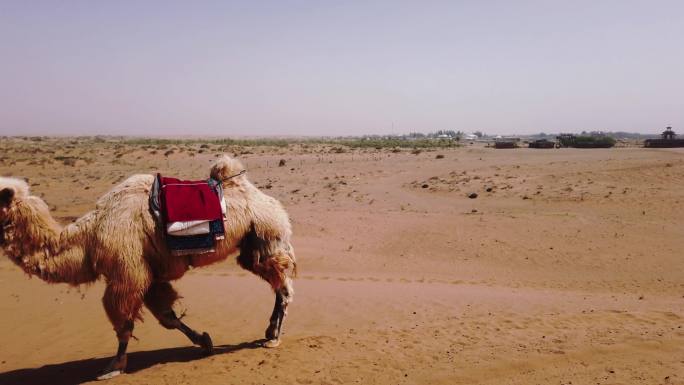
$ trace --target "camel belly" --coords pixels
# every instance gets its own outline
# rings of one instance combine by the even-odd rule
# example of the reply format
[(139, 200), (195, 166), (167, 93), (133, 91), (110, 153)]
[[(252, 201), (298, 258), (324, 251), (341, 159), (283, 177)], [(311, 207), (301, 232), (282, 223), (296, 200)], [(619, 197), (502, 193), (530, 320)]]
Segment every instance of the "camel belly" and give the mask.
[(198, 255), (194, 255), (190, 256), (191, 264), (194, 267), (200, 267), (215, 263), (226, 259), (229, 256), (226, 254), (220, 254), (216, 252), (206, 253)]

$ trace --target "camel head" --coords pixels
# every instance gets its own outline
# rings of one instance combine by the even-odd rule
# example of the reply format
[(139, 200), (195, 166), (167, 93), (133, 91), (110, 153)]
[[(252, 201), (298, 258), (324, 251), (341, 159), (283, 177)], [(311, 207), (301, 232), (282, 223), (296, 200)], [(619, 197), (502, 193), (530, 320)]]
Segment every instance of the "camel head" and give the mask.
[(12, 221), (14, 216), (14, 212), (17, 204), (28, 197), (29, 193), (29, 188), (27, 183), (23, 180), (14, 178), (0, 177), (0, 247), (4, 246), (6, 240), (5, 237), (5, 229), (12, 225)]
[(41, 198), (29, 195), (29, 188), (26, 181), (16, 178), (0, 177), (0, 248), (7, 257), (29, 274), (37, 274), (43, 257), (49, 251), (55, 253), (58, 249), (58, 245), (61, 228), (57, 222), (51, 216), (47, 205)]

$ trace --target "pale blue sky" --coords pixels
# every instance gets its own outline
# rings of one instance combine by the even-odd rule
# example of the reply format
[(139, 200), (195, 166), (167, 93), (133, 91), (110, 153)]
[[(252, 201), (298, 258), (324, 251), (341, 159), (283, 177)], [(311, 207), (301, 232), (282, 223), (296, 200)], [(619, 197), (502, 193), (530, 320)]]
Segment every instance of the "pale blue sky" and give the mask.
[(256, 135), (333, 135), (443, 130), (481, 130), (493, 134), (574, 131), (597, 129), (658, 133), (668, 124), (684, 133), (684, 1), (424, 1), (350, 2), (304, 1), (240, 2), (14, 1), (0, 0), (0, 134)]

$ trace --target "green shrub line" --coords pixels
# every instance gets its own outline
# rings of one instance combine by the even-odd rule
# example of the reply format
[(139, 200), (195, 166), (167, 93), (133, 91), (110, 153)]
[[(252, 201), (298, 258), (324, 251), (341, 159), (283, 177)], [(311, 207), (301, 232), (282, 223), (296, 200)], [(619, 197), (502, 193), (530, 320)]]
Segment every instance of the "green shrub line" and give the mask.
[(209, 144), (225, 146), (229, 145), (240, 146), (260, 146), (285, 147), (293, 143), (297, 143), (300, 141), (279, 139), (270, 139), (266, 138), (262, 139), (233, 139), (229, 138), (215, 139), (177, 139), (155, 138), (124, 138), (119, 142), (126, 145), (150, 146), (171, 145), (207, 145)]
[(177, 139), (155, 138), (124, 138), (118, 143), (129, 145), (139, 146), (202, 145), (204, 149), (208, 145), (256, 147), (266, 146), (271, 147), (286, 147), (292, 145), (296, 145), (319, 144), (337, 146), (345, 146), (351, 148), (374, 148), (378, 149), (389, 148), (442, 148), (459, 147), (458, 142), (447, 139), (421, 139), (409, 140), (397, 138), (370, 139), (358, 138), (303, 138), (281, 139), (258, 138), (254, 139), (233, 139), (229, 138), (213, 139)]
[(587, 136), (582, 135), (578, 136), (559, 136), (559, 141), (561, 145), (565, 147), (586, 148), (608, 148), (612, 147), (616, 144), (616, 140), (609, 136)]
[(343, 139), (331, 142), (335, 144), (344, 145), (353, 148), (374, 148), (378, 149), (389, 148), (440, 148), (459, 147), (458, 143), (452, 140), (444, 139), (438, 139), (434, 140), (426, 139), (408, 140), (387, 138), (389, 139)]

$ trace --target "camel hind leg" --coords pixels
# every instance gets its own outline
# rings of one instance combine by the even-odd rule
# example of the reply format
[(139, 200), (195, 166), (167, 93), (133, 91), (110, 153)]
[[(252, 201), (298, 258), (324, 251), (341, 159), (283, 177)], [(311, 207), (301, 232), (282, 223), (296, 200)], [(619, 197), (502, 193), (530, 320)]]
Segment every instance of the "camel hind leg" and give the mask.
[(213, 352), (213, 344), (209, 334), (205, 332), (201, 334), (197, 332), (181, 321), (173, 310), (173, 305), (178, 298), (178, 294), (169, 282), (153, 282), (145, 295), (144, 300), (145, 305), (152, 313), (162, 326), (168, 329), (177, 329), (187, 336), (192, 343), (198, 345), (202, 348), (203, 353), (208, 355)]
[(282, 327), (284, 319), (287, 314), (287, 308), (290, 302), (292, 302), (294, 292), (293, 291), (291, 279), (287, 277), (283, 286), (279, 289), (275, 289), (275, 302), (271, 317), (270, 316), (269, 324), (265, 332), (265, 338), (268, 340), (264, 343), (264, 347), (272, 348), (279, 346)]
[(281, 240), (267, 241), (259, 238), (253, 230), (246, 236), (241, 245), (240, 254), (237, 259), (240, 266), (259, 276), (270, 284), (275, 293), (275, 301), (273, 310), (265, 333), (266, 341), (263, 347), (277, 347), (280, 343), (283, 322), (287, 311), (288, 305), (292, 302), (294, 294), (292, 279), (296, 274), (296, 265), (293, 248), (290, 244)]

